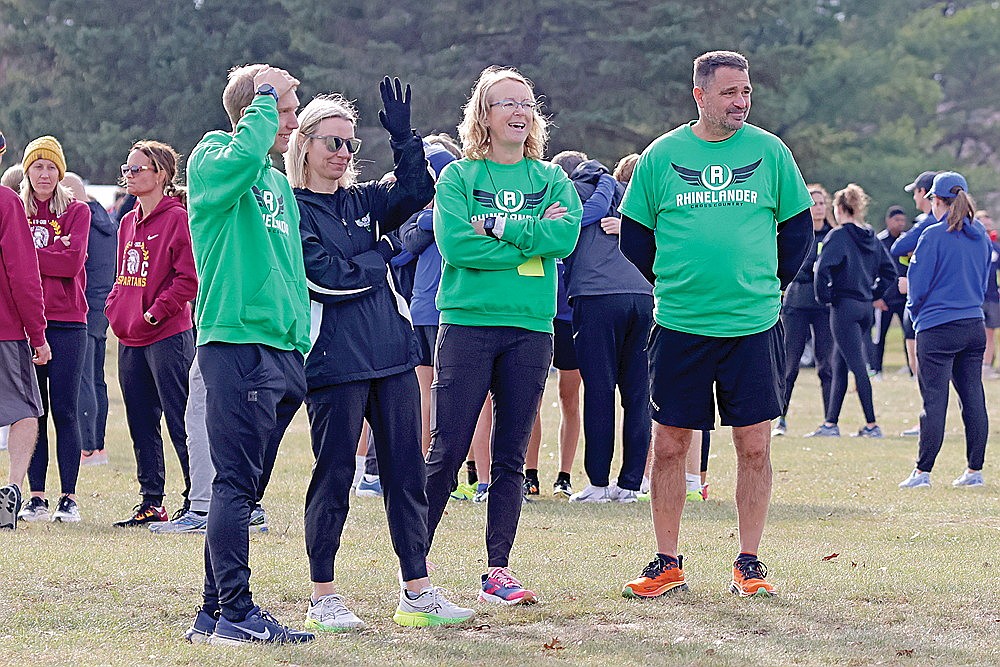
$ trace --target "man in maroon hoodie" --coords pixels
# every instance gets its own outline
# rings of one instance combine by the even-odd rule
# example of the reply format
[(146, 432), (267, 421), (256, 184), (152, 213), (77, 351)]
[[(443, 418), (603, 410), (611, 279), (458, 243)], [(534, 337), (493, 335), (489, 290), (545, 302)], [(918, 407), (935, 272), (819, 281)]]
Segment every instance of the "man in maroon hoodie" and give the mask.
[[(46, 326), (38, 261), (23, 205), (16, 193), (0, 185), (0, 426), (10, 425), (8, 447), (10, 456), (8, 485), (0, 488), (0, 529), (14, 530), (21, 505), (21, 488), (37, 438), (37, 418), (42, 414), (41, 401), (37, 380), (32, 364), (45, 365), (52, 356), (44, 334)], [(4, 139), (0, 132), (0, 158), (6, 147)]]

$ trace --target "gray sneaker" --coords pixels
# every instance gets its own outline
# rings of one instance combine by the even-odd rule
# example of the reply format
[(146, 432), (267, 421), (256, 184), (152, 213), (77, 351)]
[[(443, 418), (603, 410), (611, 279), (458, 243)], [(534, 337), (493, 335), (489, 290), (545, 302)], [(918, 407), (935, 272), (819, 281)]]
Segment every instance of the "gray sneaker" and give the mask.
[(883, 438), (883, 434), (879, 426), (877, 425), (870, 427), (866, 426), (861, 427), (861, 428), (853, 437), (872, 438), (878, 439)]
[(164, 522), (155, 522), (148, 525), (150, 532), (158, 534), (179, 534), (186, 533), (205, 534), (207, 526), (207, 515), (200, 515), (188, 510), (182, 509), (172, 517), (170, 521)]
[(22, 502), (22, 498), (20, 490), (14, 483), (0, 488), (0, 530), (16, 530), (18, 515), (21, 510)]
[(899, 488), (928, 488), (931, 486), (930, 473), (921, 471), (914, 469), (908, 478), (899, 484)]
[(901, 437), (919, 437), (920, 433), (920, 428), (919, 424), (902, 431), (900, 434)]
[(963, 474), (952, 482), (953, 487), (970, 487), (983, 486), (984, 484), (983, 476), (981, 471), (970, 471), (967, 469)]
[(29, 522), (36, 522), (49, 521), (51, 517), (49, 510), (48, 500), (40, 497), (32, 496), (18, 514), (18, 519)]
[[(268, 532), (269, 528), (268, 519), (266, 512), (262, 506), (258, 504), (252, 511), (250, 516), (250, 520), (248, 528), (249, 532)], [(206, 526), (207, 524), (207, 516), (206, 518)]]
[(435, 586), (431, 586), (422, 590), (416, 598), (409, 597), (405, 588), (400, 590), (398, 607), (393, 617), (393, 621), (400, 626), (413, 627), (427, 627), (461, 623), (471, 618), (475, 614), (474, 610), (457, 606), (446, 598), (442, 589)]
[(831, 425), (821, 424), (815, 431), (805, 434), (805, 437), (840, 437), (839, 425), (835, 424)]
[(787, 432), (787, 423), (785, 417), (779, 417), (775, 426), (772, 430), (771, 435), (772, 437), (785, 436)]
[(310, 606), (306, 616), (305, 628), (329, 632), (339, 632), (362, 629), (366, 624), (345, 606), (343, 597), (337, 594), (331, 594), (320, 597), (315, 603), (310, 602)]

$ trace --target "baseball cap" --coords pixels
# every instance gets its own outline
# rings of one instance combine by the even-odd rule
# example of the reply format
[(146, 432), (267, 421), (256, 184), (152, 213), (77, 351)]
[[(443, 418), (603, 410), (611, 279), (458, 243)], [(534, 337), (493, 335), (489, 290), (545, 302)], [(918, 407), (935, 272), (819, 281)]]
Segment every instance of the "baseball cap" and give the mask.
[(911, 192), (916, 189), (929, 190), (933, 182), (936, 172), (932, 171), (925, 171), (920, 173), (912, 183), (904, 187), (905, 192)]
[(948, 171), (937, 174), (934, 178), (928, 193), (927, 198), (935, 197), (948, 198), (952, 198), (960, 191), (964, 191), (968, 192), (968, 185), (965, 178), (959, 172)]
[(905, 209), (898, 205), (891, 205), (887, 210), (885, 218), (890, 218), (896, 215), (906, 215), (907, 213)]

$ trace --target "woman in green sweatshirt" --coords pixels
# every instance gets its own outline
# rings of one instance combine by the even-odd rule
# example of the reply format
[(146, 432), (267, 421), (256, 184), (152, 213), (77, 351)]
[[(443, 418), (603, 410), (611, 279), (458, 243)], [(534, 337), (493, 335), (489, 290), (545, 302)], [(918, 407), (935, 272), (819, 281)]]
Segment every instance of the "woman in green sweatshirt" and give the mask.
[(428, 529), (431, 540), (468, 450), (479, 412), (488, 392), (493, 393), (494, 423), (486, 537), (488, 558), (479, 596), (484, 601), (508, 605), (535, 602), (535, 594), (521, 585), (507, 567), (519, 517), (525, 450), (552, 357), (552, 321), (556, 311), (556, 260), (573, 252), (579, 233), (582, 207), (575, 189), (560, 167), (541, 160), (547, 139), (546, 120), (539, 112), (530, 82), (514, 69), (491, 67), (483, 71), (464, 110), (464, 118), (459, 127), (465, 158), (446, 166), (437, 185), (433, 229), (444, 261), (437, 303), (441, 316), (436, 352), (431, 444), (427, 460)]

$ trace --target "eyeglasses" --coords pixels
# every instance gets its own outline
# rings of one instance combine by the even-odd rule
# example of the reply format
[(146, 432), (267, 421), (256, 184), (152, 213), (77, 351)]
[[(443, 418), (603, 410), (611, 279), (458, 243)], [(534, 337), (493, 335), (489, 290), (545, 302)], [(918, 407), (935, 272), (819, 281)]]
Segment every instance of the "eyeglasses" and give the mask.
[(332, 135), (318, 135), (304, 134), (308, 139), (319, 140), (323, 142), (328, 151), (332, 153), (338, 152), (342, 147), (346, 145), (347, 149), (350, 154), (355, 154), (359, 151), (362, 141), (356, 138), (350, 138), (346, 139)]
[(538, 105), (535, 101), (525, 101), (519, 102), (512, 99), (505, 99), (489, 104), (490, 107), (495, 107), (499, 106), (504, 112), (513, 112), (516, 108), (520, 108), (527, 112), (533, 112), (537, 109)]
[(120, 169), (123, 177), (131, 174), (134, 176), (141, 172), (149, 170), (156, 171), (155, 166), (145, 165), (121, 165)]

